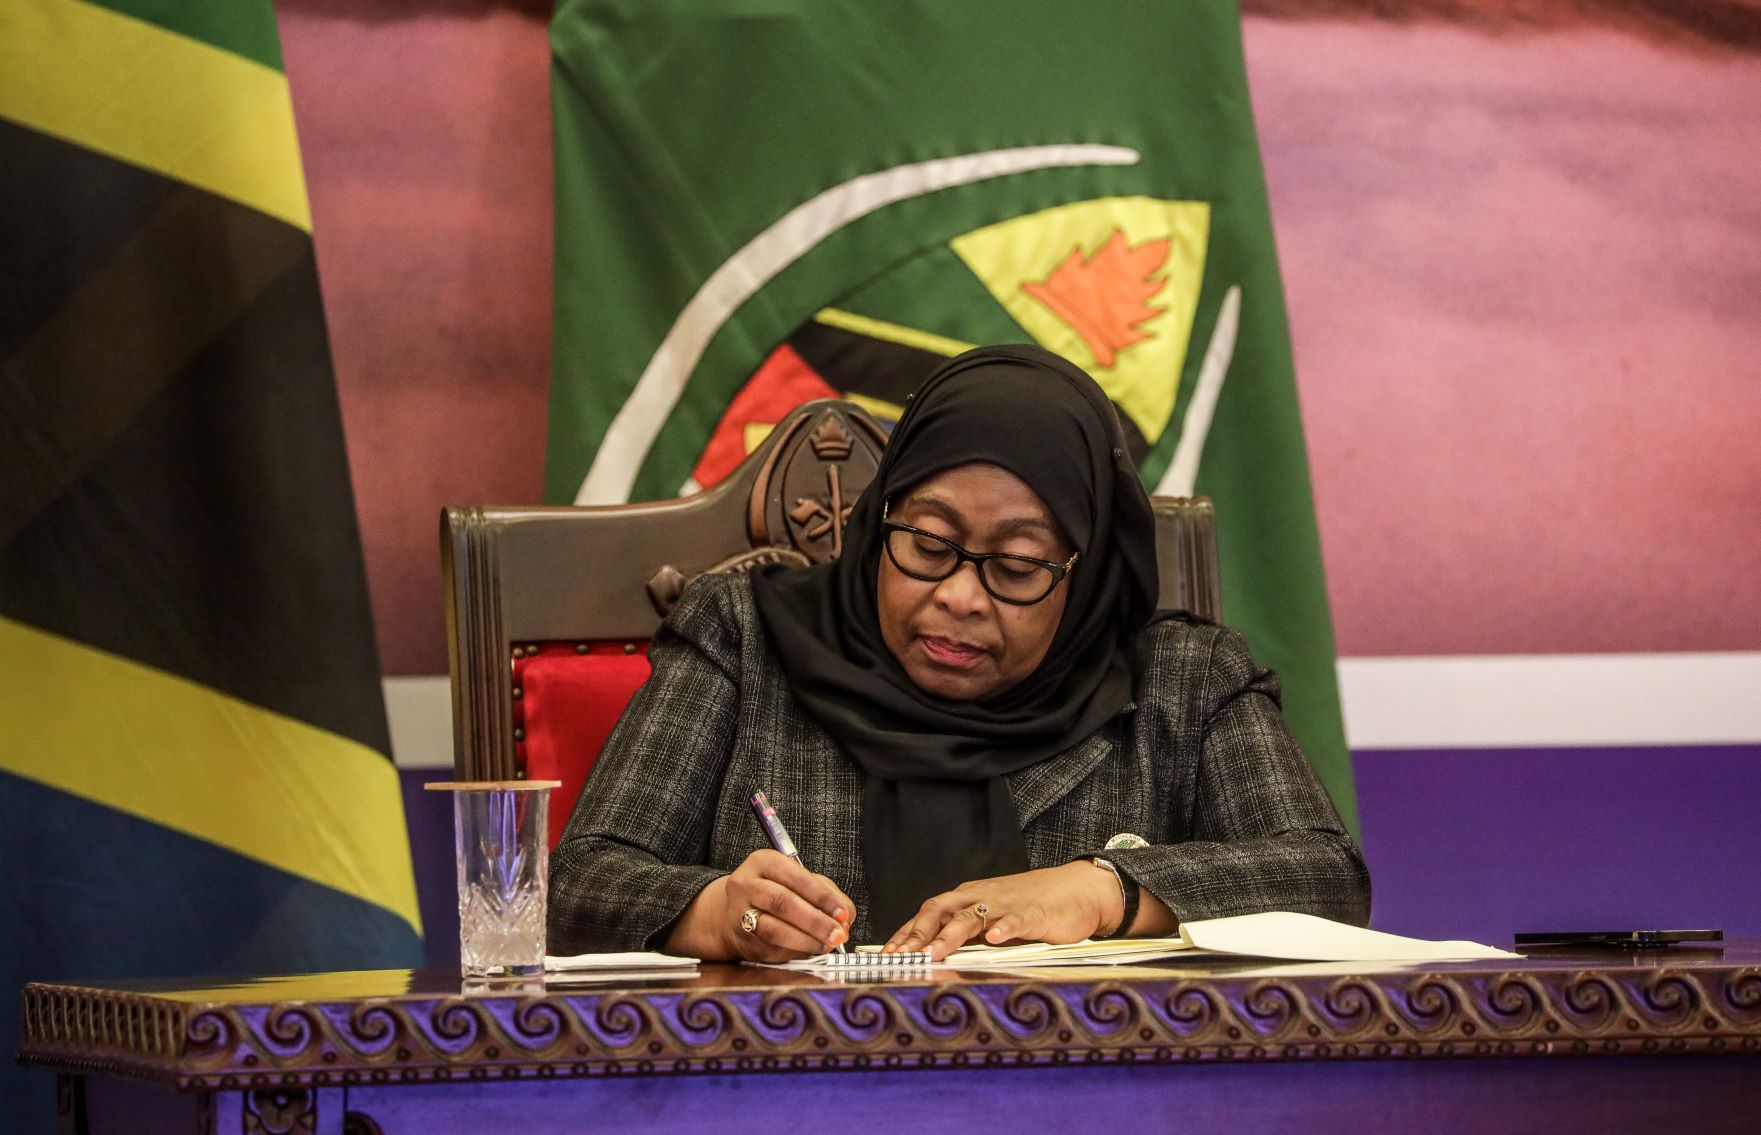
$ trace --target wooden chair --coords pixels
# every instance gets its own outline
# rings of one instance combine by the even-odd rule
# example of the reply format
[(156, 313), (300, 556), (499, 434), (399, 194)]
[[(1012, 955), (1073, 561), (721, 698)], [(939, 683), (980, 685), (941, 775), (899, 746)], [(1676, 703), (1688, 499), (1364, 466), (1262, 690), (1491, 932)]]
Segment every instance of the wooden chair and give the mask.
[[(647, 641), (688, 580), (703, 572), (734, 572), (774, 561), (803, 566), (837, 557), (851, 504), (873, 477), (887, 435), (862, 409), (841, 400), (819, 400), (797, 407), (731, 475), (696, 496), (659, 502), (595, 507), (445, 508), (441, 520), (441, 549), (446, 592), (456, 774), (461, 779), (547, 778), (564, 782), (551, 801), (551, 844), (559, 838), (593, 762), (628, 700), (648, 674)], [(1157, 524), (1161, 603), (1216, 620), (1220, 615), (1214, 516), (1205, 498), (1152, 498)]]

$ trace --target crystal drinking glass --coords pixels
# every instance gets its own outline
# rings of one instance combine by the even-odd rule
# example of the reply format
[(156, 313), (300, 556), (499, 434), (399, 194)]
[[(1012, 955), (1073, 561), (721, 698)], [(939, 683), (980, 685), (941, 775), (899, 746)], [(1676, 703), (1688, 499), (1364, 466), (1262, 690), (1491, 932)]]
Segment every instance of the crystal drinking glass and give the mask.
[(434, 782), (424, 787), (453, 792), (460, 929), (461, 970), (466, 978), (532, 977), (542, 974), (545, 954), (547, 883), (548, 794), (560, 781)]

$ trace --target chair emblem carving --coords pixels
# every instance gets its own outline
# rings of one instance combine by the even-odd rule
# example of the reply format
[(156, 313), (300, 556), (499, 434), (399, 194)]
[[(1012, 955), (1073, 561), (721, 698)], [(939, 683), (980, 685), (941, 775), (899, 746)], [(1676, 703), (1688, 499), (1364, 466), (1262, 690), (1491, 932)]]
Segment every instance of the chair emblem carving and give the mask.
[(777, 547), (793, 549), (811, 563), (825, 563), (842, 555), (844, 531), (855, 499), (874, 476), (887, 436), (865, 416), (858, 416), (841, 404), (831, 403), (810, 418), (798, 422), (789, 436), (779, 440), (754, 485), (749, 512), (749, 533), (754, 548)]
[[(861, 411), (846, 402), (825, 402), (814, 412), (785, 423), (785, 432), (766, 441), (769, 452), (763, 459), (747, 499), (747, 536), (751, 546), (703, 569), (703, 573), (741, 573), (772, 563), (803, 567), (836, 559), (843, 552), (843, 535), (855, 500), (876, 473), (887, 435)], [(669, 562), (654, 572), (645, 586), (654, 611), (665, 617), (691, 577)]]

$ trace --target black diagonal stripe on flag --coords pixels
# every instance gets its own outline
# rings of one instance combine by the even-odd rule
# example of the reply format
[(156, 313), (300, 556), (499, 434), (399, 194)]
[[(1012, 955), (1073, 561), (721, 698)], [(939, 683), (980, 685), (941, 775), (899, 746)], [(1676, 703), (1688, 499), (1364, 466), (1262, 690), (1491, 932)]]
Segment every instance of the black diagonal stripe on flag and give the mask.
[[(900, 405), (946, 357), (928, 350), (871, 336), (811, 319), (796, 329), (788, 339), (789, 346), (835, 389), (845, 394), (863, 395)], [(1142, 462), (1152, 447), (1129, 415), (1121, 412), (1118, 416), (1134, 461)]]
[(0, 274), (0, 359), (8, 359), (87, 279), (131, 241), (169, 196), (179, 191), (178, 183), (0, 118), (0, 249), (5, 249), (7, 262)]
[[(0, 481), (9, 487), (0, 504), (0, 545), (50, 500), (77, 481), (85, 461), (125, 427), (131, 415), (242, 313), (262, 287), (312, 250), (306, 234), (244, 206), (38, 135), (14, 130), (0, 136), (0, 146), (15, 142), (30, 155), (34, 181), (10, 180), (0, 201), (11, 238), (15, 230), (28, 247), (31, 232), (59, 231), (32, 259), (61, 260), (61, 271), (30, 272), (32, 261), (14, 262), (15, 290), (26, 293), (18, 307), (35, 315), (27, 325), (21, 317), (0, 362), (8, 402), (14, 411), (0, 427)], [(83, 203), (105, 215), (139, 219), (134, 231), (122, 238), (107, 224), (88, 231), (68, 220), (59, 186), (73, 181), (109, 188), (108, 207), (90, 199)]]
[(813, 369), (841, 392), (862, 394), (900, 406), (947, 356), (899, 343), (891, 342), (808, 319), (789, 336), (788, 343)]
[[(387, 752), (376, 652), (357, 632), (371, 623), (311, 246), (306, 234), (235, 203), (134, 170), (133, 178), (111, 177), (124, 214), (141, 195), (159, 202), (132, 239), (105, 241), (113, 255), (99, 259), (1, 364), (8, 408), (0, 422), (0, 458), (9, 489), (0, 505), (0, 614), (184, 677)], [(53, 209), (52, 180), (32, 199), (27, 185), (9, 188), (12, 224), (22, 224), (34, 204)], [(70, 165), (84, 166), (92, 154), (64, 145)]]

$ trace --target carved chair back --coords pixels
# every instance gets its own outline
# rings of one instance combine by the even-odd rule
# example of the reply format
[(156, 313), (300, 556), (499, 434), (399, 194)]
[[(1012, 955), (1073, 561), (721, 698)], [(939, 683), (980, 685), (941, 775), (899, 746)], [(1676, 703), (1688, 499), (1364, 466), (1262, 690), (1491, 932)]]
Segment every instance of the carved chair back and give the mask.
[[(797, 408), (724, 480), (691, 497), (647, 503), (605, 506), (445, 508), (440, 522), (452, 691), (455, 771), (459, 779), (549, 778), (564, 781), (551, 800), (551, 843), (559, 837), (594, 760), (629, 698), (648, 675), (647, 640), (690, 579), (705, 572), (734, 572), (773, 562), (804, 566), (839, 556), (851, 504), (873, 477), (887, 436), (868, 414), (848, 401), (820, 399)], [(1162, 604), (1216, 619), (1220, 610), (1213, 512), (1205, 498), (1154, 498)]]

